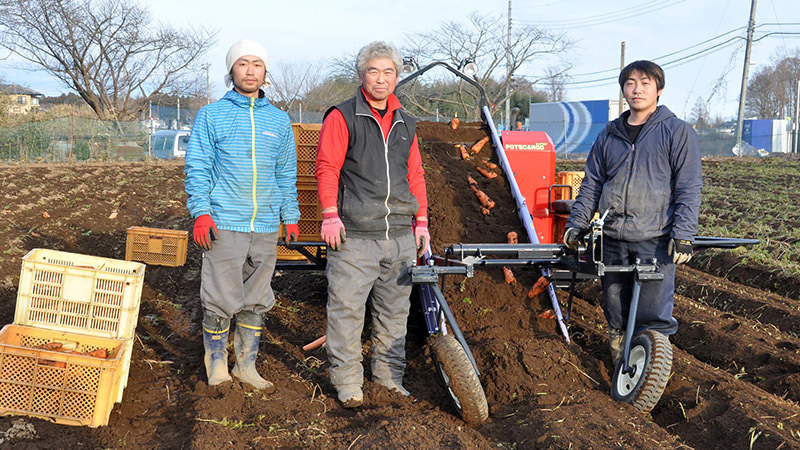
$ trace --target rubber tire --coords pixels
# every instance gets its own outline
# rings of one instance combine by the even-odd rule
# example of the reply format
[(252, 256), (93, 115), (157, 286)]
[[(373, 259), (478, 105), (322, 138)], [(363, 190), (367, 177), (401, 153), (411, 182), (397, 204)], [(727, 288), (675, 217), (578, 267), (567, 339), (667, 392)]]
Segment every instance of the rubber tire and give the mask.
[(672, 346), (666, 336), (654, 330), (648, 330), (632, 339), (629, 360), (629, 364), (636, 369), (632, 377), (622, 373), (623, 365), (622, 358), (616, 365), (611, 387), (611, 395), (614, 400), (621, 402), (630, 403), (640, 412), (649, 413), (657, 403), (661, 397), (671, 374), (672, 356)]
[(442, 381), (447, 389), (455, 407), (463, 419), (469, 426), (476, 427), (481, 425), (488, 417), (488, 404), (478, 376), (462, 346), (452, 334), (431, 337), (434, 363)]

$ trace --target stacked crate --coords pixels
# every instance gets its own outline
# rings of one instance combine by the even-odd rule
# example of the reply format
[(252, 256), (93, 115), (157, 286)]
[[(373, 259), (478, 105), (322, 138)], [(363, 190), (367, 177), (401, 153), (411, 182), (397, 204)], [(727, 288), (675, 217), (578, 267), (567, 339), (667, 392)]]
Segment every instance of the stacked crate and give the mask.
[[(43, 249), (33, 249), (23, 259), (14, 323), (0, 330), (0, 415), (25, 415), (49, 419), (61, 424), (97, 427), (107, 424), (113, 404), (120, 401), (127, 382), (144, 278), (145, 264)], [(107, 354), (106, 358), (87, 353), (97, 351)]]
[[(319, 242), (322, 217), (317, 194), (317, 185), (315, 175), (316, 156), (321, 124), (292, 124), (297, 155), (297, 190), (299, 207), (301, 215), (298, 225), (300, 231), (299, 242)], [(298, 252), (284, 247), (278, 247), (278, 258), (286, 260), (298, 260), (306, 258)], [(307, 247), (311, 251), (316, 251), (316, 247)], [(285, 233), (282, 227), (281, 236)]]
[[(571, 186), (571, 190), (566, 188), (557, 188), (554, 192), (554, 200), (574, 200), (577, 196), (585, 173), (582, 171), (560, 171), (556, 173), (556, 184), (562, 185)], [(555, 214), (554, 221), (554, 225), (553, 242), (560, 243), (564, 233), (568, 216), (563, 214)]]

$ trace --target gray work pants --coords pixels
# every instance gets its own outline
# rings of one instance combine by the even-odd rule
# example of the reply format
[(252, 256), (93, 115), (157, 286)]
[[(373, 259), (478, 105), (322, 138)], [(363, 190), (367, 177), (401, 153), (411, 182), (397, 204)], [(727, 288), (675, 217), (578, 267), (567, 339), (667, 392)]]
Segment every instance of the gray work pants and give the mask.
[(339, 251), (328, 250), (327, 257), (328, 302), (327, 307), (327, 354), (331, 366), (329, 371), (332, 384), (339, 390), (348, 386), (363, 386), (363, 373), (361, 348), (361, 336), (364, 324), (365, 306), (369, 296), (372, 300), (372, 317), (373, 321), (371, 366), (374, 380), (392, 380), (401, 385), (406, 364), (405, 357), (406, 326), (409, 309), (412, 286), (409, 270), (415, 258), (415, 244), (410, 229), (408, 234), (393, 240), (371, 240), (348, 238)]
[(277, 257), (278, 232), (268, 233), (248, 233), (229, 231), (220, 229), (212, 249), (204, 252), (201, 273), (201, 288), (200, 297), (204, 309), (218, 316), (230, 319), (240, 311), (245, 310), (260, 314), (268, 312), (274, 305), (275, 300), (271, 284)]

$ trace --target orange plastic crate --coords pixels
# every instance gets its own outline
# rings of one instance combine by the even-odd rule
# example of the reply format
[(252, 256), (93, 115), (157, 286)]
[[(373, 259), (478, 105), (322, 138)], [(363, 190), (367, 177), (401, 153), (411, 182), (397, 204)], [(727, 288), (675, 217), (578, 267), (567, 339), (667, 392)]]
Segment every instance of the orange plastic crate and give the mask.
[(44, 249), (33, 249), (24, 257), (17, 296), (14, 323), (44, 329), (86, 334), (92, 336), (121, 340), (126, 343), (126, 349), (122, 357), (121, 380), (116, 397), (118, 402), (122, 400), (123, 391), (127, 383), (131, 357), (133, 340), (137, 323), (145, 270), (145, 265), (141, 263)]
[(556, 200), (566, 200), (575, 199), (577, 196), (583, 179), (586, 173), (582, 171), (560, 171), (556, 173), (556, 183), (562, 185), (568, 185), (572, 187), (572, 197), (568, 199), (569, 190), (565, 188), (555, 189), (554, 196)]
[[(0, 415), (23, 415), (51, 420), (58, 424), (95, 427), (107, 425), (121, 380), (121, 367), (125, 344), (118, 340), (12, 324), (8, 324), (0, 330)], [(78, 353), (46, 350), (39, 347), (56, 341)], [(85, 354), (98, 349), (105, 349), (110, 357), (106, 358), (93, 357)]]
[(297, 156), (297, 176), (313, 176), (315, 172), (315, 168), (317, 148), (321, 126), (321, 124), (292, 124), (292, 128), (294, 133)]
[(183, 230), (172, 230), (132, 226), (127, 231), (126, 254), (125, 259), (131, 261), (139, 261), (154, 265), (172, 266), (172, 267), (185, 265), (187, 254), (188, 232)]

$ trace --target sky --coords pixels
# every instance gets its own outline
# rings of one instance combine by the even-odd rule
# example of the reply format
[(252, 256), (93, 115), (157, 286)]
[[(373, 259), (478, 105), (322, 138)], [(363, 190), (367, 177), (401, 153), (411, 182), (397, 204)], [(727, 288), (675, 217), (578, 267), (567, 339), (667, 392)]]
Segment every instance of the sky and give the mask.
[[(688, 117), (700, 98), (713, 118), (736, 119), (743, 69), (746, 30), (752, 2), (747, 0), (636, 0), (599, 2), (595, 0), (511, 0), (511, 27), (529, 25), (566, 33), (575, 43), (573, 49), (557, 60), (536, 60), (518, 72), (533, 80), (542, 75), (546, 67), (570, 63), (566, 97), (571, 101), (619, 98), (619, 87), (615, 80), (620, 68), (621, 42), (625, 41), (625, 62), (647, 58), (663, 65), (666, 75), (666, 86), (660, 101), (681, 117)], [(507, 25), (509, 0), (407, 0), (393, 3), (362, 0), (262, 0), (258, 1), (234, 0), (139, 0), (150, 8), (155, 21), (178, 26), (201, 26), (218, 32), (216, 44), (205, 57), (203, 63), (209, 63), (213, 97), (224, 95), (225, 55), (231, 44), (240, 38), (250, 38), (262, 43), (269, 53), (272, 65), (327, 64), (332, 59), (355, 54), (360, 47), (374, 40), (387, 40), (401, 48), (411, 35), (437, 30), (448, 21), (467, 23), (470, 12), (490, 15)], [(752, 47), (750, 75), (775, 63), (775, 56), (800, 47), (800, 8), (796, 0), (762, 0), (757, 3), (755, 22), (757, 40)], [(11, 59), (0, 60), (0, 79), (25, 86), (54, 97), (67, 90), (63, 85), (40, 71), (20, 70), (20, 63)]]

